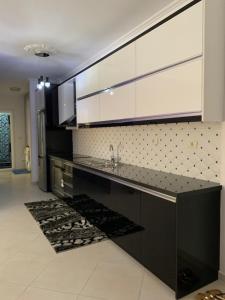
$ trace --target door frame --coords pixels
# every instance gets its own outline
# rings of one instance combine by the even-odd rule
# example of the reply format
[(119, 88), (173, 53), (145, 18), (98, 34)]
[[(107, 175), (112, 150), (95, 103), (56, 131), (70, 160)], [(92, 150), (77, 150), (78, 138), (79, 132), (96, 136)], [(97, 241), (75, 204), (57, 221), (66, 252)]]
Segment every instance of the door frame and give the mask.
[(15, 157), (14, 153), (15, 155), (14, 148), (15, 150), (14, 145), (14, 124), (13, 111), (10, 111), (6, 110), (8, 111), (3, 110), (5, 111), (0, 111), (0, 113), (5, 113), (9, 115), (10, 117), (10, 134), (11, 150), (11, 168), (8, 168), (0, 169), (1, 173), (2, 171), (6, 171), (11, 170), (15, 168)]

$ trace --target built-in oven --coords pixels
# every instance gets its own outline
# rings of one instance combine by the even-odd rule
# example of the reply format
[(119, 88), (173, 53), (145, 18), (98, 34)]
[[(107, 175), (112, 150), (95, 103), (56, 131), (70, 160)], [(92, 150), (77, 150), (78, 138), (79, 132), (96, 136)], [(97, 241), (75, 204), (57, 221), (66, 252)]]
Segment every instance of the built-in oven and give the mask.
[(63, 175), (63, 183), (64, 197), (66, 197), (73, 198), (74, 194), (73, 181), (73, 164), (69, 162), (64, 162)]

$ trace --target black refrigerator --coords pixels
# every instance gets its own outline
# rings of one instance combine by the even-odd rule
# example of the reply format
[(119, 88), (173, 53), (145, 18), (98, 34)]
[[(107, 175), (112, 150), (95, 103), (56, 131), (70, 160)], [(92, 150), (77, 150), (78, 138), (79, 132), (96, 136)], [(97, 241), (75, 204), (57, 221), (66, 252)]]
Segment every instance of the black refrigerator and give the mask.
[(37, 121), (38, 143), (38, 163), (39, 177), (38, 184), (40, 189), (47, 192), (50, 191), (50, 168), (49, 155), (56, 155), (64, 157), (72, 157), (72, 131), (66, 129), (59, 126), (58, 119), (58, 92), (57, 85), (52, 85), (51, 88), (45, 88), (41, 91), (37, 90), (36, 93), (37, 104), (38, 108), (37, 113)]

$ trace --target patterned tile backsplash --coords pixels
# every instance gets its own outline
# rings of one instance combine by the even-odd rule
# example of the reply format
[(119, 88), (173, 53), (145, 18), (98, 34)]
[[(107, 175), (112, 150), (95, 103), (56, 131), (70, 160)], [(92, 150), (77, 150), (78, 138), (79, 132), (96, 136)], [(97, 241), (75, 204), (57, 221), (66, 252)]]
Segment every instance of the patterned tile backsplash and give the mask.
[(120, 154), (122, 162), (130, 164), (192, 177), (214, 181), (219, 181), (220, 173), (221, 135), (222, 123), (208, 123), (195, 122), (191, 123), (179, 123), (130, 126), (94, 128), (74, 130), (74, 153), (84, 154), (100, 158), (110, 159), (109, 145), (113, 144), (116, 153), (117, 144), (121, 143)]

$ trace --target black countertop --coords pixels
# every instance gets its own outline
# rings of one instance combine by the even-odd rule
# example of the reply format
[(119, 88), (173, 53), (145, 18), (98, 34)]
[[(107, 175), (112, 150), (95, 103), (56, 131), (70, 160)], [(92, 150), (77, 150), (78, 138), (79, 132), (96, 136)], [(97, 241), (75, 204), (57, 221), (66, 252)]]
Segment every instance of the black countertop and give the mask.
[[(109, 167), (104, 167), (106, 160), (81, 155), (77, 155), (69, 159), (69, 161), (74, 163), (74, 165), (84, 167), (87, 171), (90, 170), (106, 175), (120, 179), (161, 193), (175, 197), (179, 195), (184, 193), (197, 192), (202, 192), (205, 190), (221, 190), (222, 186), (218, 183), (174, 174), (150, 169), (126, 164), (122, 164), (115, 168)], [(65, 160), (65, 158), (59, 157)]]

